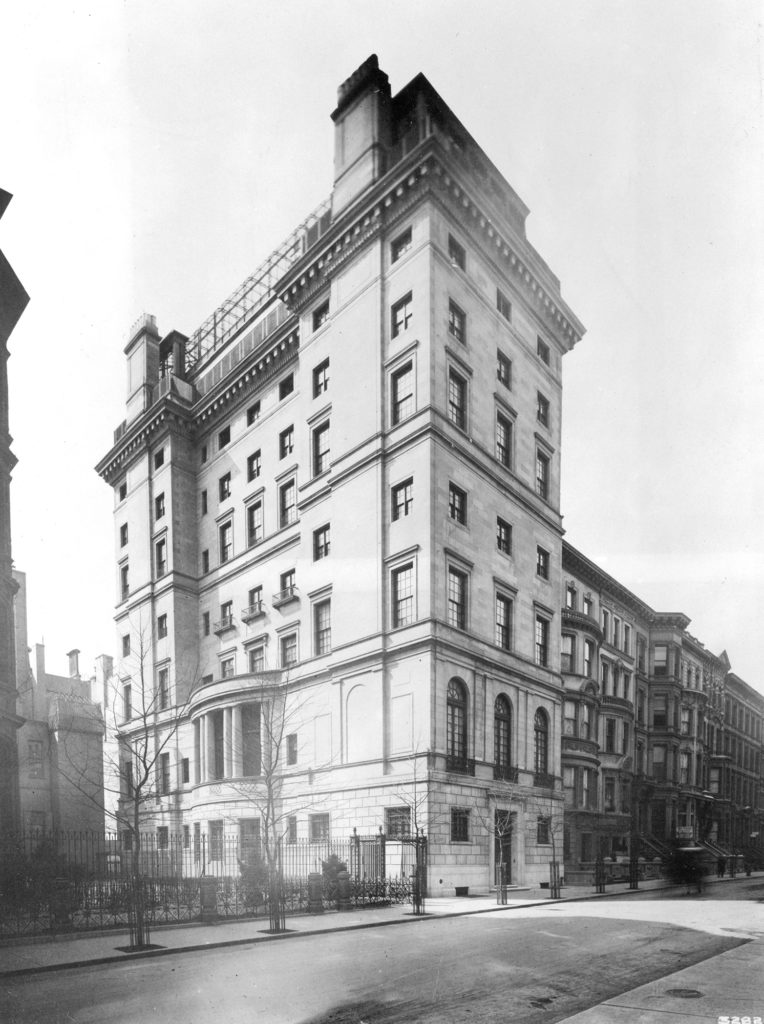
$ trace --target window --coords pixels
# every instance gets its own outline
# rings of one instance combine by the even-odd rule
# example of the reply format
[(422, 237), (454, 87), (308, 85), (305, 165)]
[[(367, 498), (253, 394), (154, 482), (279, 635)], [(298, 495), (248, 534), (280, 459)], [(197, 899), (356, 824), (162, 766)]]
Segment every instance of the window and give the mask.
[(233, 677), (235, 673), (235, 661), (233, 656), (221, 659), (220, 668), (221, 678), (225, 679)]
[(392, 488), (391, 514), (393, 522), (409, 514), (413, 501), (413, 478), (409, 478)]
[(315, 398), (328, 391), (329, 381), (329, 372), (330, 360), (327, 358), (320, 363), (314, 368), (312, 373), (313, 391), (313, 397)]
[(260, 401), (255, 401), (247, 410), (247, 425), (250, 426), (260, 418)]
[(157, 616), (157, 634), (160, 639), (168, 636), (168, 624), (167, 613)]
[(317, 561), (328, 556), (330, 552), (330, 526), (327, 524), (314, 531), (313, 536), (313, 560)]
[(329, 422), (325, 422), (315, 429), (312, 436), (313, 472), (315, 477), (325, 472), (329, 469), (330, 459)]
[(667, 777), (666, 766), (666, 747), (658, 745), (653, 748), (653, 777), (658, 781), (665, 781)]
[(610, 777), (606, 777), (604, 783), (604, 810), (607, 812), (612, 812), (616, 810), (615, 787), (615, 780)]
[(550, 363), (550, 350), (548, 345), (539, 337), (537, 337), (537, 356), (544, 364), (549, 365)]
[(592, 679), (594, 656), (594, 643), (590, 640), (584, 640), (584, 675)]
[(653, 728), (658, 729), (666, 729), (668, 725), (667, 694), (656, 694), (653, 701)]
[(467, 388), (466, 381), (451, 368), (448, 379), (448, 419), (460, 429), (465, 429), (466, 423), (466, 394)]
[(455, 339), (461, 343), (466, 343), (466, 314), (453, 300), (449, 300), (448, 323), (448, 331)]
[(592, 617), (593, 609), (593, 602), (591, 597), (589, 594), (585, 594), (583, 601), (583, 611), (587, 616)]
[[(190, 765), (189, 758), (181, 758), (181, 784), (187, 784), (190, 782)], [(188, 847), (188, 843), (185, 840), (185, 835), (184, 837), (184, 845)]]
[(259, 673), (265, 670), (265, 650), (263, 645), (259, 645), (249, 650), (248, 655), (248, 665), (250, 673)]
[(219, 501), (221, 502), (229, 498), (231, 494), (231, 473), (229, 472), (219, 478)]
[(290, 374), (283, 378), (279, 383), (279, 400), (282, 400), (294, 391), (294, 374)]
[(496, 419), (496, 457), (506, 468), (511, 468), (512, 442), (512, 422), (507, 418), (501, 414), (497, 414)]
[(224, 629), (230, 628), (233, 624), (233, 602), (229, 600), (220, 604), (220, 626)]
[(537, 545), (536, 575), (540, 578), (545, 580), (549, 580), (550, 564), (550, 557), (549, 552)]
[(391, 262), (395, 262), (411, 249), (412, 243), (412, 231), (410, 227), (391, 242)]
[(162, 668), (158, 670), (157, 679), (157, 696), (158, 706), (160, 710), (165, 710), (169, 705), (169, 668)]
[(318, 655), (328, 654), (331, 650), (331, 603), (329, 599), (318, 603), (314, 607), (314, 653)]
[(463, 759), (467, 757), (467, 695), (465, 687), (460, 680), (454, 678), (449, 681), (447, 692), (447, 754), (450, 758)]
[(28, 741), (28, 774), (30, 778), (41, 778), (43, 775), (43, 745), (42, 741)]
[(280, 527), (285, 527), (297, 521), (296, 490), (295, 480), (290, 480), (283, 484), (279, 488), (279, 515)]
[(508, 555), (512, 554), (512, 526), (498, 516), (497, 518), (497, 549), (501, 552)]
[(203, 515), (207, 514), (208, 510), (208, 495), (206, 489), (201, 492), (201, 514)]
[(209, 821), (209, 859), (215, 861), (219, 861), (223, 859), (224, 853), (224, 824), (222, 820)]
[(321, 814), (313, 814), (309, 815), (309, 833), (311, 841), (318, 842), (328, 841), (330, 837), (330, 815), (326, 813)]
[(281, 460), (294, 451), (294, 426), (290, 426), (279, 434), (279, 456)]
[(605, 642), (609, 642), (610, 628), (610, 622), (609, 611), (602, 608), (601, 613), (602, 629)]
[(609, 694), (609, 671), (610, 667), (607, 661), (602, 660), (600, 665), (601, 687), (603, 694)]
[(202, 562), (202, 572), (205, 574), (209, 572), (210, 566), (209, 549), (204, 549), (201, 554)]
[(625, 755), (629, 753), (630, 733), (630, 723), (625, 721), (623, 722), (622, 739), (622, 747), (621, 752)]
[(414, 621), (414, 585), (413, 562), (393, 569), (391, 578), (392, 627), (397, 628), (407, 625)]
[(561, 668), (563, 672), (571, 673), (575, 673), (576, 669), (575, 658), (575, 636), (568, 634), (562, 634)]
[(549, 401), (541, 392), (537, 392), (537, 421), (545, 426), (549, 426), (549, 414), (550, 406)]
[(286, 842), (290, 844), (295, 844), (297, 841), (297, 818), (294, 816), (289, 816), (287, 820), (287, 831)]
[(605, 718), (605, 749), (606, 753), (615, 753), (615, 740), (616, 720), (611, 718)]
[(501, 290), (497, 288), (496, 297), (496, 307), (501, 316), (504, 317), (507, 321), (511, 321), (512, 317), (512, 308), (510, 300), (503, 294)]
[(449, 483), (449, 515), (451, 519), (462, 525), (466, 525), (466, 503), (467, 497), (465, 492), (452, 483)]
[(393, 305), (391, 311), (391, 337), (395, 338), (408, 328), (412, 315), (412, 293), (409, 293)]
[(287, 765), (293, 765), (297, 764), (298, 756), (298, 737), (296, 733), (286, 735), (286, 761)]
[(576, 588), (571, 584), (566, 585), (566, 608), (573, 610), (575, 610), (577, 605), (577, 595)]
[[(159, 787), (161, 795), (167, 795), (171, 789), (170, 766), (170, 756), (168, 752), (160, 754)], [(167, 828), (165, 827), (164, 832), (165, 848), (167, 844)], [(161, 827), (160, 828), (160, 836), (161, 834)]]
[(563, 731), (565, 735), (576, 736), (576, 705), (574, 701), (564, 700), (563, 719)]
[(122, 600), (125, 600), (129, 595), (129, 564), (126, 562), (120, 566), (120, 588)]
[(542, 816), (538, 816), (537, 820), (536, 841), (538, 845), (549, 845), (550, 841), (549, 818)]
[(399, 807), (385, 808), (385, 833), (388, 839), (393, 839), (410, 835), (411, 833), (411, 808), (407, 806), (401, 806)]
[(255, 611), (260, 611), (262, 604), (262, 585), (257, 586), (249, 589), (248, 594), (248, 605), (250, 610)]
[(218, 450), (221, 450), (230, 443), (231, 435), (230, 424), (219, 431), (218, 438)]
[(536, 774), (547, 774), (549, 766), (548, 756), (549, 752), (549, 722), (546, 712), (542, 709), (537, 709), (534, 718), (534, 770)]
[(157, 577), (162, 577), (167, 571), (167, 543), (165, 537), (155, 543), (155, 568)]
[(120, 546), (123, 547), (127, 545), (128, 541), (128, 525), (129, 524), (125, 523), (120, 526), (119, 536), (120, 534)]
[(495, 601), (495, 642), (497, 646), (507, 650), (511, 649), (511, 637), (513, 604), (510, 598), (501, 594), (497, 594)]
[(280, 588), (282, 592), (287, 592), (292, 593), (296, 584), (296, 573), (295, 569), (290, 569), (280, 575)]
[(448, 625), (465, 630), (467, 617), (467, 575), (461, 571), (451, 567), (448, 572)]
[(668, 673), (668, 646), (665, 644), (656, 644), (654, 650), (654, 667), (653, 672), (654, 676), (666, 676)]
[(504, 355), (501, 351), (497, 350), (497, 378), (499, 382), (510, 390), (512, 383), (512, 364), (509, 358)]
[(612, 642), (614, 647), (619, 648), (620, 646), (620, 628), (621, 624), (619, 618), (615, 616), (613, 618), (613, 637)]
[(230, 560), (233, 554), (232, 531), (232, 522), (228, 521), (219, 527), (219, 540), (220, 562), (225, 563)]
[(132, 717), (132, 689), (131, 684), (127, 683), (123, 687), (123, 716), (125, 720), (130, 720)]
[(317, 330), (329, 319), (329, 302), (328, 300), (324, 302), (313, 311), (312, 318), (312, 323), (313, 331)]
[(247, 506), (246, 514), (247, 522), (247, 542), (250, 547), (262, 541), (264, 536), (263, 519), (263, 504), (261, 499)]
[(281, 667), (287, 668), (297, 663), (297, 633), (290, 633), (280, 638), (280, 653)]
[(535, 663), (541, 666), (547, 666), (549, 652), (548, 648), (549, 630), (549, 621), (538, 614), (535, 621)]
[(535, 489), (537, 494), (544, 500), (548, 499), (549, 487), (549, 469), (550, 461), (548, 457), (538, 449), (536, 455), (536, 470)]
[(464, 271), (466, 264), (466, 253), (464, 248), (453, 236), (449, 235), (448, 242), (448, 255), (452, 266)]
[(131, 652), (131, 638), (129, 634), (122, 636), (122, 657), (128, 657)]
[(207, 462), (208, 458), (208, 449), (206, 444), (203, 444), (200, 450), (200, 460), (203, 464)]
[(408, 362), (392, 374), (391, 381), (391, 400), (392, 404), (391, 413), (392, 425), (397, 424), (414, 412), (414, 398), (413, 389), (414, 379), (412, 362)]
[(159, 469), (164, 463), (164, 448), (160, 448), (154, 455), (154, 468)]
[(506, 769), (512, 765), (511, 754), (511, 704), (505, 695), (499, 695), (496, 699), (494, 705), (494, 762), (497, 767)]
[(258, 450), (249, 455), (247, 459), (247, 480), (250, 482), (258, 478), (261, 472), (261, 452), (258, 448)]
[(465, 843), (470, 841), (469, 834), (469, 810), (453, 808), (451, 810), (451, 842), (460, 843)]
[(210, 614), (208, 611), (204, 611), (202, 616), (203, 636), (210, 636)]
[(126, 482), (122, 482), (119, 486), (118, 491), (118, 498), (119, 502), (125, 501), (127, 494), (127, 486)]

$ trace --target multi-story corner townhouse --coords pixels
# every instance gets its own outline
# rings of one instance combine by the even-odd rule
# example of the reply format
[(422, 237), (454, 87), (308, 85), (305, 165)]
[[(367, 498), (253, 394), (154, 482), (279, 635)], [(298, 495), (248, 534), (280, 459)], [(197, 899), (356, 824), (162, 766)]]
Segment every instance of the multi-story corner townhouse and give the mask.
[(332, 196), (191, 336), (159, 333), (151, 316), (138, 322), (127, 344), (127, 416), (98, 470), (114, 491), (118, 637), (122, 649), (120, 731), (126, 782), (122, 810), (130, 806), (131, 747), (146, 730), (161, 751), (150, 809), (152, 828), (209, 837), (211, 851), (224, 834), (257, 841), (264, 762), (273, 746), (270, 711), (280, 706), (278, 811), (285, 841), (381, 831), (393, 836), (424, 829), (429, 839), (429, 891), (492, 885), (499, 861), (512, 882), (544, 880), (562, 825), (560, 634), (559, 596), (563, 556), (560, 508), (561, 362), (584, 330), (561, 296), (559, 282), (525, 236), (528, 209), (421, 74), (394, 97), (374, 56), (341, 86), (335, 112), (335, 178)]

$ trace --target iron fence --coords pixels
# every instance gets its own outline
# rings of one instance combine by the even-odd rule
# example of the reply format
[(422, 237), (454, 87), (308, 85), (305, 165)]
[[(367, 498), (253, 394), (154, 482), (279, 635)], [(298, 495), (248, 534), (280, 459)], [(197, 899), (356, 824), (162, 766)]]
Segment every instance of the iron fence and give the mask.
[[(137, 882), (145, 918), (149, 926), (197, 920), (202, 916), (202, 878), (209, 889), (214, 878), (215, 914), (228, 918), (269, 916), (271, 892), (269, 868), (262, 847), (249, 836), (191, 833), (171, 834), (163, 830), (146, 834), (45, 831), (21, 833), (0, 838), (0, 938), (99, 929), (127, 929), (133, 926)], [(344, 904), (357, 907), (410, 901), (417, 854), (407, 838), (388, 839), (383, 835), (365, 837), (355, 834), (346, 838), (282, 842), (278, 851), (278, 888), (281, 912), (291, 914), (308, 911), (310, 877), (319, 878), (323, 909), (340, 906), (340, 882), (345, 879)]]

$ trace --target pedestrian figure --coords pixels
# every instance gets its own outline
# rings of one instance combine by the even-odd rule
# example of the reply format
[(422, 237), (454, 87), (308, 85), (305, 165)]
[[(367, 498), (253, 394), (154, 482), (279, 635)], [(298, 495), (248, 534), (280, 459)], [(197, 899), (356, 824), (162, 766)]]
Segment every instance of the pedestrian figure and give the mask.
[(726, 859), (723, 857), (719, 857), (717, 864), (717, 878), (723, 878), (725, 874), (726, 866)]

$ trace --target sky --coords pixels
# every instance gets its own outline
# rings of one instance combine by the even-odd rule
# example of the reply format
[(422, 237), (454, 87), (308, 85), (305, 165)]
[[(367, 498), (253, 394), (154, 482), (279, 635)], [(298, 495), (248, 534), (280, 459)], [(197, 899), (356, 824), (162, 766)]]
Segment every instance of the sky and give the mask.
[(588, 330), (564, 363), (562, 507), (567, 540), (657, 610), (685, 612), (692, 633), (716, 654), (726, 648), (735, 672), (764, 694), (759, 646), (764, 608), (764, 344), (764, 119), (761, 2), (741, 0), (396, 0), (380, 5), (356, 0), (247, 0), (32, 0), (5, 10), (0, 78), (4, 124), (0, 142), (0, 186), (15, 195), (0, 224), (0, 245), (32, 298), (10, 342), (10, 414), (17, 465), (11, 486), (15, 566), (27, 573), (30, 643), (45, 641), (48, 670), (66, 672), (66, 651), (78, 646), (84, 673), (100, 653), (116, 653), (113, 622), (116, 588), (111, 490), (93, 471), (125, 414), (125, 346), (131, 325), (144, 311), (155, 315), (162, 335), (175, 328), (189, 335), (330, 192), (333, 175), (333, 111), (338, 85), (373, 52), (396, 92), (422, 71), (530, 208), (527, 235), (561, 280), (563, 295)]

